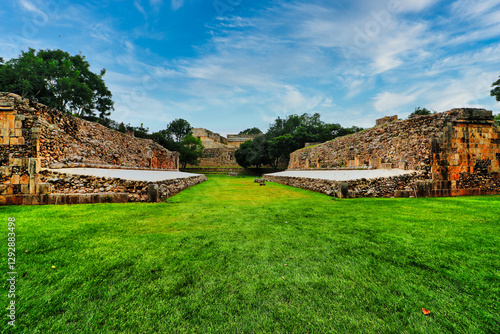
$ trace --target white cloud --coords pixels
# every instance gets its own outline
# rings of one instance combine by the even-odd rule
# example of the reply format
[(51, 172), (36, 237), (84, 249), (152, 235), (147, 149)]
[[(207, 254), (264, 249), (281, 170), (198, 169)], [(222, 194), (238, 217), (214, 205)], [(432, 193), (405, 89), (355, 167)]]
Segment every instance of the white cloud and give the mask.
[(436, 3), (436, 0), (397, 0), (389, 1), (389, 5), (392, 2), (396, 8), (400, 8), (401, 11), (408, 11), (408, 12), (412, 11), (416, 12), (421, 11), (431, 6), (435, 3)]
[(183, 6), (184, 2), (184, 0), (171, 0), (171, 7), (174, 11), (179, 9)]
[(147, 13), (142, 5), (140, 0), (134, 0), (134, 5), (139, 12), (143, 15), (146, 20), (148, 19)]
[(39, 7), (32, 2), (28, 0), (18, 0), (22, 8), (30, 12), (43, 16), (47, 16)]
[(415, 101), (417, 97), (416, 94), (404, 93), (400, 93), (384, 92), (376, 95), (374, 99), (374, 106), (377, 111), (385, 113), (389, 113), (398, 111), (402, 107), (409, 104), (414, 101)]

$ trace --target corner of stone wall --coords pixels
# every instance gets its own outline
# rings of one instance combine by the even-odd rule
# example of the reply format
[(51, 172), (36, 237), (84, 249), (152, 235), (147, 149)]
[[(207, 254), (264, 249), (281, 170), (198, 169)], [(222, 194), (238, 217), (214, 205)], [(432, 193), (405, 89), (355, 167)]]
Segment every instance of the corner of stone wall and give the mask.
[(0, 195), (0, 204), (16, 204), (24, 201), (25, 198), (46, 192), (50, 185), (40, 183), (39, 179), (40, 167), (41, 164), (39, 155), (40, 147), (40, 124), (37, 116), (30, 111), (28, 101), (15, 94), (9, 93), (0, 93), (0, 160), (1, 164), (0, 171), (1, 176)]

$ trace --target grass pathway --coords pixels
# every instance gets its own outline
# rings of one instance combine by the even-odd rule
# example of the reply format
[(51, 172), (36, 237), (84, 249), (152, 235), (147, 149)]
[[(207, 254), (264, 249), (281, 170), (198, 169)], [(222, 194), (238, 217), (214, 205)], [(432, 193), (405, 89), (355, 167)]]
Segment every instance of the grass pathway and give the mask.
[[(457, 333), (498, 333), (500, 327), (500, 196), (450, 198), (338, 200), (319, 194), (275, 184), (259, 186), (250, 178), (232, 178), (224, 176), (210, 176), (208, 181), (174, 196), (168, 204), (112, 204), (0, 208), (5, 227), (8, 215), (16, 217), (16, 258), (20, 275), (16, 285), (17, 333), (249, 333)], [(6, 255), (6, 232), (0, 250)], [(427, 317), (421, 313), (422, 306), (432, 311)], [(14, 332), (4, 322), (3, 333)]]

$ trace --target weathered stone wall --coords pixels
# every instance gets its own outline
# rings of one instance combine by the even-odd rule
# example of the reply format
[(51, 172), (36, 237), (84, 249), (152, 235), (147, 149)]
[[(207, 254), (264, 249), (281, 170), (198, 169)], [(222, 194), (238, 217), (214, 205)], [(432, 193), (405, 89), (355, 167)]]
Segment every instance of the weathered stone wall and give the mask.
[(418, 170), (430, 169), (431, 147), (432, 139), (437, 137), (453, 116), (450, 112), (426, 116), (422, 116), (403, 121), (393, 122), (365, 130), (348, 136), (340, 137), (328, 142), (312, 147), (307, 147), (292, 153), (290, 159), (288, 169), (324, 169), (349, 166), (349, 162), (358, 161), (354, 167), (365, 165), (380, 168), (380, 163), (390, 163), (393, 168), (399, 167), (401, 162), (406, 163), (406, 169)]
[[(292, 153), (288, 169), (332, 169), (342, 166), (356, 167), (365, 165), (375, 168), (395, 168), (410, 169), (419, 171), (420, 191), (421, 196), (448, 196), (494, 194), (500, 194), (500, 132), (493, 122), (492, 112), (482, 109), (463, 108), (432, 115), (412, 118), (408, 120), (388, 123), (348, 136), (339, 138), (317, 146), (305, 148)], [(349, 190), (354, 191), (355, 182), (349, 182)], [(402, 189), (392, 189), (394, 195)], [(314, 189), (317, 185), (313, 185), (307, 189)]]
[(432, 149), (431, 169), (433, 183), (431, 192), (436, 196), (454, 196), (465, 195), (496, 194), (500, 193), (500, 131), (494, 124), (491, 111), (476, 109), (454, 109), (454, 119), (447, 124), (440, 135), (432, 141)]
[(390, 123), (398, 120), (398, 116), (396, 115), (392, 116), (386, 116), (382, 118), (376, 120), (376, 124), (377, 126)]
[[(109, 194), (127, 194), (127, 201), (132, 202), (148, 202), (148, 186), (153, 182), (123, 180), (118, 178), (110, 178), (59, 173), (54, 171), (45, 170), (40, 173), (42, 181), (51, 185), (49, 193), (52, 194), (100, 194), (104, 193)], [(187, 188), (208, 180), (205, 175), (194, 175), (191, 177), (185, 178), (171, 179), (158, 182), (154, 182), (159, 185), (159, 197), (163, 198), (167, 196), (172, 196)]]
[(249, 140), (253, 140), (257, 135), (242, 135), (228, 134), (227, 136), (228, 146), (234, 148), (238, 148), (241, 146), (240, 145)]
[(39, 118), (41, 127), (40, 146), (40, 151), (42, 167), (47, 167), (51, 164), (65, 164), (80, 163), (97, 165), (101, 164), (177, 170), (179, 166), (178, 161), (178, 153), (169, 151), (151, 140), (133, 137), (107, 128), (97, 123), (87, 121), (46, 107), (40, 104), (33, 104), (28, 113), (35, 113)]
[[(417, 183), (427, 178), (426, 174), (422, 172), (414, 172), (408, 174), (384, 178), (368, 179), (363, 179), (348, 181), (338, 181), (319, 179), (314, 179), (302, 177), (288, 177), (269, 175), (264, 175), (263, 178), (266, 181), (273, 182), (322, 193), (335, 197), (347, 197), (351, 198), (360, 197), (415, 197), (417, 194)], [(347, 195), (343, 196), (341, 192), (342, 183), (346, 185)]]
[(40, 183), (38, 174), (40, 170), (39, 147), (40, 124), (36, 115), (20, 112), (18, 112), (30, 109), (27, 101), (14, 94), (0, 93), (0, 178), (1, 182), (0, 189), (0, 204), (7, 204), (10, 197), (18, 195), (34, 195), (39, 194), (45, 190), (46, 185)]
[(0, 93), (0, 204), (37, 204), (48, 199), (45, 195), (54, 193), (51, 185), (43, 182), (40, 176), (40, 169), (49, 165), (64, 166), (89, 166), (98, 167), (104, 165), (139, 168), (152, 168), (166, 170), (178, 170), (178, 153), (169, 151), (152, 141), (128, 136), (106, 128), (98, 124), (90, 122), (50, 109), (43, 105), (29, 102), (17, 95), (8, 93)]
[(206, 129), (202, 128), (193, 128), (192, 130), (194, 138), (195, 137), (200, 138), (204, 147), (207, 149), (212, 148), (227, 148), (228, 143), (226, 138), (217, 133), (215, 133)]
[(206, 129), (200, 128), (192, 128), (193, 136), (201, 139), (204, 148), (203, 157), (200, 162), (199, 167), (239, 167), (235, 160), (234, 153), (239, 146), (246, 141), (255, 138), (255, 135), (228, 135), (227, 139), (217, 133), (214, 133)]
[(235, 159), (234, 153), (236, 150), (236, 148), (210, 148), (208, 149), (204, 149), (203, 153), (203, 157), (201, 158), (199, 166), (202, 167), (239, 167)]

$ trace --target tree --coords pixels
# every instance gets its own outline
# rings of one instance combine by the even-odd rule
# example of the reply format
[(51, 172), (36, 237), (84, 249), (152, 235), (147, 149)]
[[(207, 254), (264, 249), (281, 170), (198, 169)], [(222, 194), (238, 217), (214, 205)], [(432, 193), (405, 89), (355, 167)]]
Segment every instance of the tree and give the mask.
[(195, 165), (199, 164), (199, 160), (203, 155), (203, 150), (204, 148), (200, 139), (192, 136), (192, 128), (188, 121), (181, 119), (176, 119), (169, 123), (166, 129), (156, 132), (149, 136), (152, 139), (156, 142), (169, 150), (179, 152), (180, 154), (179, 160), (183, 169), (188, 164)]
[(258, 136), (252, 141), (248, 141), (240, 146), (239, 150), (235, 152), (236, 161), (243, 167), (247, 167), (253, 165), (257, 167), (264, 165), (270, 165), (275, 168), (282, 164), (288, 164), (290, 154), (298, 149), (303, 148), (306, 142), (324, 142), (340, 136), (350, 134), (363, 129), (358, 127), (344, 128), (338, 124), (332, 124), (324, 123), (320, 118), (320, 114), (316, 113), (312, 115), (306, 113), (301, 115), (290, 115), (283, 119), (279, 117), (270, 125), (269, 129), (265, 135)]
[(500, 114), (498, 114), (494, 116), (494, 123), (498, 126), (500, 127)]
[(186, 168), (187, 164), (195, 165), (199, 165), (199, 160), (203, 155), (203, 151), (204, 147), (203, 146), (200, 138), (193, 137), (190, 133), (184, 137), (180, 143), (178, 152), (180, 153), (179, 161), (182, 167), (182, 168)]
[(430, 115), (432, 112), (429, 110), (425, 108), (416, 107), (413, 113), (410, 114), (408, 118), (411, 118), (422, 115)]
[(259, 128), (255, 127), (251, 128), (249, 128), (239, 132), (239, 135), (258, 135), (262, 134), (262, 132)]
[(184, 137), (192, 134), (192, 128), (188, 121), (187, 121), (183, 119), (175, 119), (175, 120), (168, 124), (165, 134), (170, 137), (176, 142), (181, 142)]
[(496, 97), (496, 101), (499, 101), (500, 103), (500, 79), (499, 79), (492, 84), (493, 89), (490, 91), (490, 95)]
[(254, 166), (258, 168), (264, 165), (271, 164), (271, 160), (268, 153), (268, 143), (265, 136), (261, 135), (240, 145), (240, 147), (235, 152), (235, 158), (237, 163), (241, 166), (245, 168), (252, 166)]
[(106, 70), (102, 69), (98, 75), (90, 71), (90, 65), (81, 54), (72, 56), (67, 52), (60, 50), (35, 50), (30, 48), (27, 52), (22, 51), (21, 55), (17, 58), (12, 59), (0, 66), (0, 90), (13, 92), (31, 100), (45, 104), (50, 107), (63, 111), (74, 113), (81, 117), (86, 116), (94, 116), (97, 112), (100, 118), (108, 117), (113, 107), (112, 95), (103, 80)]

